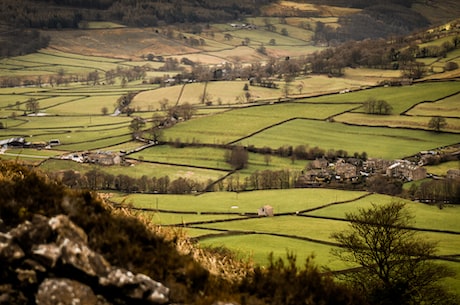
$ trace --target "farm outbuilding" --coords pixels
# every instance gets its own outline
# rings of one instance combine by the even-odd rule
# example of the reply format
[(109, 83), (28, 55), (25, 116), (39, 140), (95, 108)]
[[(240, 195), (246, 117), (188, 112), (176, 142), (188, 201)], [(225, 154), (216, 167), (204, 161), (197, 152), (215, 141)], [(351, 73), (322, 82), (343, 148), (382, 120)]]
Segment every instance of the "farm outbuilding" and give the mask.
[(274, 211), (272, 206), (268, 205), (264, 205), (264, 206), (258, 209), (258, 216), (274, 216)]
[(0, 147), (4, 146), (17, 147), (23, 147), (26, 143), (24, 138), (22, 137), (16, 137), (12, 138), (3, 140), (0, 140)]

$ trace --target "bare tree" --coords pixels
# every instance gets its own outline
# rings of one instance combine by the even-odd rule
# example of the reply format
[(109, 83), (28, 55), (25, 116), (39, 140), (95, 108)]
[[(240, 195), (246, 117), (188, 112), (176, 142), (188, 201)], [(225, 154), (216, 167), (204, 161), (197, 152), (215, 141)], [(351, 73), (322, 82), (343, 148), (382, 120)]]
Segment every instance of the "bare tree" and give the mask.
[(34, 113), (38, 113), (40, 108), (39, 103), (36, 98), (31, 98), (26, 101), (26, 109), (31, 112)]
[(141, 136), (142, 134), (142, 129), (143, 129), (145, 125), (145, 120), (140, 117), (135, 117), (131, 122), (129, 126), (129, 128), (132, 133), (132, 138), (135, 139)]
[(152, 138), (152, 140), (156, 143), (162, 140), (163, 136), (163, 133), (162, 124), (164, 120), (164, 118), (158, 114), (156, 112), (152, 117), (152, 126), (150, 130), (150, 134)]
[(417, 236), (417, 232), (409, 228), (414, 219), (402, 202), (393, 202), (386, 205), (373, 204), (369, 209), (359, 209), (357, 213), (346, 214), (346, 218), (350, 223), (350, 230), (332, 234), (333, 237), (341, 246), (332, 251), (337, 257), (353, 266), (361, 266), (351, 271), (341, 275), (367, 298), (371, 304), (454, 304), (458, 302), (452, 302), (454, 297), (445, 291), (438, 283), (443, 278), (453, 275), (447, 267), (432, 261), (435, 253), (435, 244)]
[(440, 132), (443, 128), (447, 127), (447, 123), (445, 118), (444, 117), (436, 116), (431, 118), (427, 126), (437, 132)]

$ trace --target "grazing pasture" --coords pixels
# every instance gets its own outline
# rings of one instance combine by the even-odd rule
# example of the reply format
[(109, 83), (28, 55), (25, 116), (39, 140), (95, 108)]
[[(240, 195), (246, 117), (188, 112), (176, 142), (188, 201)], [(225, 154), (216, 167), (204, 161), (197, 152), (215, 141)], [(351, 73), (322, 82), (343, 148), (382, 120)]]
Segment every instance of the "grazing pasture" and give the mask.
[(58, 160), (48, 159), (40, 165), (40, 168), (46, 171), (56, 172), (62, 170), (74, 170), (81, 173), (85, 173), (93, 169), (96, 169), (109, 174), (116, 175), (122, 174), (137, 178), (140, 178), (145, 175), (150, 178), (156, 177), (157, 178), (168, 176), (173, 180), (182, 177), (186, 177), (203, 182), (207, 182), (209, 179), (214, 181), (225, 175), (228, 172), (215, 170), (203, 169), (193, 167), (181, 166), (167, 165), (144, 162), (139, 162), (129, 166), (101, 166), (75, 162), (67, 160)]
[[(254, 191), (237, 193), (231, 192), (216, 192), (204, 193), (198, 196), (192, 195), (163, 195), (133, 194), (125, 196), (118, 196), (112, 199), (119, 202), (124, 201), (131, 202), (137, 207), (156, 209), (156, 203), (159, 203), (158, 208), (162, 210), (197, 212), (217, 212), (224, 213), (233, 212), (237, 214), (244, 213), (257, 213), (257, 209), (264, 205), (270, 205), (274, 207), (276, 213), (294, 213), (298, 211), (320, 207), (336, 201), (346, 201), (356, 199), (366, 194), (366, 192), (356, 191), (346, 191), (322, 189), (291, 189), (287, 190), (274, 190)], [(233, 206), (239, 207), (232, 210)]]
[[(262, 265), (267, 263), (267, 253), (271, 252), (277, 257), (283, 257), (287, 251), (292, 252), (298, 256), (300, 266), (309, 255), (314, 254), (316, 263), (337, 270), (344, 269), (345, 265), (334, 258), (330, 253), (333, 241), (330, 237), (331, 233), (344, 230), (348, 227), (347, 222), (343, 221), (346, 213), (355, 212), (359, 208), (367, 208), (374, 204), (384, 204), (397, 199), (384, 195), (345, 191), (318, 189), (296, 189), (294, 190), (277, 190), (234, 193), (206, 193), (199, 196), (187, 195), (144, 195), (114, 196), (112, 200), (131, 204), (135, 207), (151, 209), (147, 214), (154, 223), (165, 225), (172, 224), (183, 226), (190, 235), (198, 239), (202, 246), (224, 246), (236, 251), (242, 257), (250, 257)], [(439, 255), (455, 255), (460, 244), (460, 236), (456, 222), (460, 209), (451, 206), (441, 210), (435, 206), (405, 201), (409, 210), (415, 217), (414, 228), (429, 230), (419, 233), (426, 238), (438, 242)], [(263, 204), (274, 207), (275, 217), (251, 217)], [(445, 230), (457, 232), (457, 234), (446, 233)], [(175, 213), (169, 213), (165, 211), (175, 211)], [(215, 213), (213, 218), (210, 213)]]
[(439, 100), (435, 102), (427, 102), (421, 103), (416, 106), (407, 112), (405, 113), (409, 115), (420, 116), (436, 116), (451, 117), (460, 118), (460, 94), (455, 94), (455, 95)]
[[(422, 129), (429, 130), (428, 124), (431, 118), (427, 116), (417, 116), (379, 115), (371, 115), (360, 113), (345, 113), (334, 117), (335, 121), (353, 125), (372, 126), (385, 126), (395, 128)], [(460, 133), (460, 120), (456, 118), (449, 118), (445, 119), (448, 125), (442, 130), (458, 133)], [(441, 116), (444, 116), (439, 112), (434, 111), (433, 114), (436, 113)], [(413, 114), (412, 110), (409, 114)], [(455, 116), (455, 113), (450, 113)], [(445, 111), (444, 114), (448, 114)]]
[[(40, 74), (45, 80), (51, 75), (79, 76), (79, 81), (60, 85), (45, 83), (32, 87), (0, 88), (0, 140), (21, 136), (32, 142), (60, 139), (61, 145), (49, 149), (1, 149), (0, 159), (27, 160), (47, 171), (73, 170), (84, 174), (95, 169), (103, 173), (151, 179), (167, 176), (171, 179), (188, 178), (204, 183), (217, 181), (230, 173), (231, 167), (225, 161), (226, 150), (220, 144), (239, 144), (261, 148), (303, 145), (325, 149), (344, 150), (350, 154), (366, 152), (369, 157), (397, 159), (460, 142), (459, 91), (458, 81), (422, 82), (400, 87), (374, 87), (379, 81), (399, 79), (402, 71), (353, 68), (345, 68), (343, 77), (331, 77), (311, 74), (297, 75), (287, 90), (282, 76), (276, 79), (279, 89), (273, 89), (251, 86), (244, 90), (249, 80), (217, 81), (162, 87), (148, 84), (153, 77), (169, 78), (192, 68), (181, 64), (170, 71), (163, 71), (164, 62), (146, 60), (148, 53), (175, 59), (187, 58), (198, 64), (222, 65), (231, 62), (242, 65), (269, 60), (258, 48), (263, 44), (269, 56), (280, 58), (303, 56), (325, 48), (310, 43), (317, 21), (337, 27), (337, 17), (357, 10), (308, 5), (284, 1), (277, 9), (283, 11), (295, 9), (320, 11), (323, 17), (281, 19), (277, 17), (252, 18), (245, 21), (257, 25), (257, 29), (237, 29), (228, 24), (211, 25), (199, 35), (186, 33), (185, 29), (176, 29), (172, 39), (157, 29), (118, 28), (115, 24), (87, 23), (92, 31), (49, 31), (53, 36), (53, 47), (33, 54), (0, 60), (0, 76), (26, 75), (34, 79)], [(156, 224), (182, 227), (203, 246), (225, 246), (261, 264), (266, 264), (268, 253), (272, 252), (277, 257), (284, 257), (287, 251), (295, 252), (300, 266), (313, 253), (317, 264), (338, 270), (348, 267), (331, 256), (331, 233), (346, 229), (345, 215), (360, 208), (402, 199), (364, 192), (307, 188), (301, 189), (236, 192), (213, 192), (189, 195), (142, 194), (113, 194), (112, 201), (150, 210), (141, 213)], [(451, 206), (442, 208), (406, 201), (409, 208), (416, 216), (415, 228), (422, 229), (424, 238), (439, 242), (440, 255), (459, 256), (460, 230), (456, 220), (460, 210)], [(133, 153), (129, 152), (145, 144), (134, 140), (129, 126), (134, 117), (151, 118), (153, 114), (166, 115), (167, 107), (192, 103), (197, 111), (195, 116), (163, 130), (163, 140), (174, 144), (189, 143), (197, 146), (158, 145)], [(248, 167), (232, 174), (231, 179), (241, 184), (256, 171), (273, 170), (289, 170), (293, 176), (304, 169), (310, 161), (285, 158), (272, 155), (268, 161), (263, 154), (249, 153)], [(75, 151), (128, 152), (126, 166), (102, 166), (94, 164), (83, 164), (57, 158)], [(148, 67), (144, 78), (122, 83), (119, 75), (111, 85), (105, 78), (105, 71), (137, 67)], [(365, 114), (362, 105), (370, 98), (386, 100), (393, 108), (392, 115), (380, 116)], [(137, 94), (130, 105), (135, 111), (130, 117), (125, 114), (113, 116), (118, 98), (129, 93)], [(431, 116), (446, 117), (448, 125), (439, 134), (426, 129)], [(457, 50), (438, 60), (426, 59), (426, 63), (437, 69), (443, 69), (447, 61), (460, 62)], [(434, 175), (444, 175), (449, 169), (458, 168), (458, 161), (427, 168)], [(275, 217), (254, 217), (263, 205), (273, 206)], [(35, 97), (39, 104), (38, 115), (32, 115), (26, 101)], [(99, 81), (87, 82), (84, 78), (94, 70), (98, 72)], [(201, 45), (190, 46), (184, 37), (202, 40)], [(265, 31), (267, 22), (277, 27), (273, 32)], [(153, 125), (146, 122), (145, 131)], [(102, 114), (102, 108), (107, 108), (107, 115)], [(203, 144), (216, 147), (197, 147)]]
[[(247, 136), (265, 129), (270, 126), (298, 117), (320, 119), (325, 119), (336, 114), (352, 109), (355, 105), (343, 104), (317, 104), (285, 103), (279, 104), (236, 109), (211, 116), (188, 121), (177, 125), (170, 129), (165, 130), (165, 138), (173, 140), (179, 139), (183, 142), (195, 142), (220, 144), (237, 141)], [(280, 146), (271, 146), (272, 148), (277, 148)], [(270, 146), (268, 142), (267, 145), (260, 146)]]
[(365, 102), (368, 98), (382, 99), (388, 102), (393, 108), (392, 114), (399, 114), (404, 113), (419, 103), (429, 101), (437, 101), (453, 94), (457, 94), (460, 90), (457, 82), (453, 81), (452, 82), (446, 81), (447, 82), (420, 83), (409, 86), (389, 87), (381, 87), (353, 92), (337, 95), (331, 95), (306, 99), (303, 101), (310, 103), (323, 103), (328, 102), (332, 103), (336, 102), (345, 103), (360, 103)]
[(413, 155), (420, 151), (458, 143), (459, 139), (459, 134), (438, 134), (433, 132), (399, 128), (395, 129), (382, 127), (375, 127), (355, 126), (338, 123), (334, 123), (312, 120), (297, 119), (265, 130), (241, 141), (245, 145), (253, 145), (257, 147), (280, 147), (284, 145), (308, 145), (311, 147), (318, 146), (324, 149), (343, 149), (351, 154), (355, 152), (362, 153), (364, 150), (369, 156), (386, 159), (397, 159)]
[(428, 173), (439, 176), (446, 176), (448, 170), (453, 169), (459, 169), (460, 167), (460, 161), (451, 161), (449, 162), (444, 162), (440, 164), (436, 165), (429, 165), (425, 166), (426, 169)]

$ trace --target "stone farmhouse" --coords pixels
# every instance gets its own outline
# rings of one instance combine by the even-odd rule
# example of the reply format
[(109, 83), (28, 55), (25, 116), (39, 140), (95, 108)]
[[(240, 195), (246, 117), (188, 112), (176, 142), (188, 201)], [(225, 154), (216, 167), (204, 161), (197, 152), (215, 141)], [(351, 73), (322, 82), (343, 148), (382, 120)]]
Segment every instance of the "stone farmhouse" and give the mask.
[(335, 170), (336, 180), (345, 181), (345, 180), (349, 180), (353, 181), (358, 179), (359, 177), (358, 167), (348, 162), (343, 159), (339, 159), (336, 163), (335, 166)]
[(398, 178), (404, 180), (411, 181), (415, 181), (420, 180), (426, 177), (427, 173), (426, 169), (422, 167), (416, 165), (406, 160), (398, 160), (388, 167), (386, 171), (386, 175), (391, 177)]
[(118, 165), (123, 164), (124, 161), (122, 156), (118, 153), (104, 152), (84, 152), (80, 153), (74, 153), (70, 155), (66, 155), (61, 158), (66, 159), (74, 161), (80, 163), (89, 163), (101, 165), (105, 166)]

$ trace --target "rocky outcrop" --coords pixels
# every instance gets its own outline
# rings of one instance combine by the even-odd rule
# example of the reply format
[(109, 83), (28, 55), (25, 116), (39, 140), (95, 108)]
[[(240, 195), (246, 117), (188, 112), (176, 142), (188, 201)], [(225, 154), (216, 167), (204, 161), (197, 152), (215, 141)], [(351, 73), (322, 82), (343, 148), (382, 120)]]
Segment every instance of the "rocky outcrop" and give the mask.
[(103, 256), (88, 247), (88, 238), (84, 231), (73, 223), (66, 215), (60, 215), (50, 218), (39, 215), (35, 215), (32, 220), (24, 222), (8, 232), (0, 234), (0, 261), (2, 277), (8, 279), (7, 284), (0, 284), (0, 304), (29, 304), (50, 305), (59, 304), (63, 305), (78, 304), (120, 305), (125, 304), (165, 304), (169, 302), (169, 289), (160, 283), (143, 274), (136, 274), (130, 271), (113, 266), (105, 260)]

